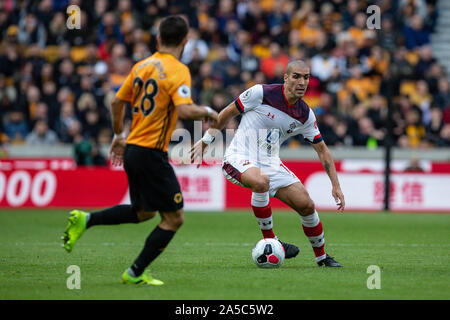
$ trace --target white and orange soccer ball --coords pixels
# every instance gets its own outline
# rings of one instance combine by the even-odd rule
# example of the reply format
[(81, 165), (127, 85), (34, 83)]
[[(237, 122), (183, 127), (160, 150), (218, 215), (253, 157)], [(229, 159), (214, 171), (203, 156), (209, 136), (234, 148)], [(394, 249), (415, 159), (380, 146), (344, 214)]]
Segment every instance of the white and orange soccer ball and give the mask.
[(258, 267), (265, 268), (276, 268), (281, 266), (285, 258), (285, 252), (283, 247), (279, 241), (275, 239), (270, 238), (266, 238), (257, 242), (252, 251), (252, 257), (255, 263)]

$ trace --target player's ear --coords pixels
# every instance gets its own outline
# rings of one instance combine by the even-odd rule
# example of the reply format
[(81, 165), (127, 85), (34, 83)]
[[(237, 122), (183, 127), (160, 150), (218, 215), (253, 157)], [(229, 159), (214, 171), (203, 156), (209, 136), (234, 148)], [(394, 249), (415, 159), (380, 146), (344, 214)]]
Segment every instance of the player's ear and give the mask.
[(157, 44), (158, 48), (161, 47), (161, 38), (159, 34), (157, 36)]
[(188, 40), (188, 36), (187, 36), (183, 39), (182, 43), (183, 47), (185, 46)]

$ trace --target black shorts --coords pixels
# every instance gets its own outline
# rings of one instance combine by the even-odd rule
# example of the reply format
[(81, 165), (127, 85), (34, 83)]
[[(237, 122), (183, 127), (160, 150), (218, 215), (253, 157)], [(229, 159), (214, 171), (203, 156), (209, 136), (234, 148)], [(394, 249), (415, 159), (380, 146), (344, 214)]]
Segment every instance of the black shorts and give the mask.
[(158, 211), (162, 212), (175, 211), (183, 208), (183, 199), (180, 186), (173, 169), (169, 162), (167, 153), (162, 151), (128, 144), (125, 149), (124, 156), (124, 168), (128, 178), (131, 203), (136, 210), (144, 209), (146, 211)]

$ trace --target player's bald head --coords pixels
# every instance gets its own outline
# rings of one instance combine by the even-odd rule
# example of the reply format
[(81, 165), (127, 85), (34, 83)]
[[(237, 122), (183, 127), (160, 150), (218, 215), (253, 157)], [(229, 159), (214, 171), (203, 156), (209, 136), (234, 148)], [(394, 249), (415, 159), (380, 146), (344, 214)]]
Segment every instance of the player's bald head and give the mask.
[(286, 74), (289, 75), (290, 75), (293, 69), (308, 69), (309, 71), (309, 67), (307, 63), (302, 60), (296, 60), (289, 62), (286, 68)]
[(307, 63), (302, 60), (296, 60), (289, 62), (286, 68), (286, 72), (284, 75), (284, 88), (287, 95), (288, 101), (294, 101), (300, 98), (305, 94), (309, 81), (310, 73), (310, 69)]

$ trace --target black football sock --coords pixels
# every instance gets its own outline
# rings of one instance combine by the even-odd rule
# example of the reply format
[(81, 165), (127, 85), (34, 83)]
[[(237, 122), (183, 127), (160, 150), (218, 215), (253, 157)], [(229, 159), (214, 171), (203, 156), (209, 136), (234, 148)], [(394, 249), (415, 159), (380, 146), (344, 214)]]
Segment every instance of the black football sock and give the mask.
[(165, 230), (157, 226), (150, 234), (146, 239), (144, 247), (137, 258), (134, 263), (130, 268), (136, 277), (141, 275), (149, 264), (158, 257), (158, 256), (165, 248), (174, 236), (175, 232), (170, 230)]
[(116, 205), (116, 206), (102, 210), (97, 212), (91, 213), (87, 222), (87, 228), (88, 228), (94, 225), (112, 225), (126, 223), (138, 223), (139, 221), (137, 216), (137, 212), (133, 209), (131, 205)]

